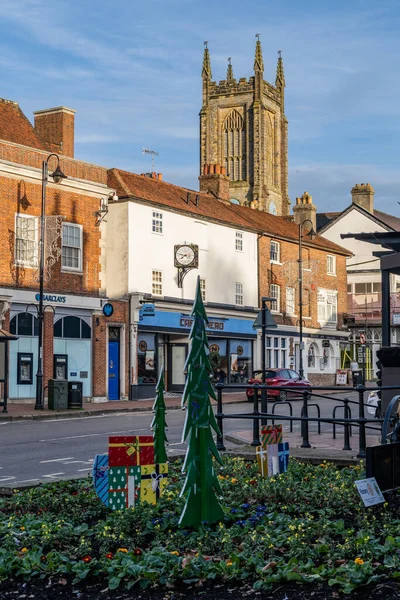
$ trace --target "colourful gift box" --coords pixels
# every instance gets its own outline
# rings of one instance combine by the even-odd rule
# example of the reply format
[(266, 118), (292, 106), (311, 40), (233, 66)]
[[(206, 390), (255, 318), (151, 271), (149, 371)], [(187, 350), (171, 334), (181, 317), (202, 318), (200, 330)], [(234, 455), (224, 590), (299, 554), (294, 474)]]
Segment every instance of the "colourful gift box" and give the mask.
[(92, 476), (95, 489), (96, 493), (102, 502), (108, 507), (108, 496), (109, 484), (108, 469), (109, 471), (108, 462), (108, 457), (107, 453), (102, 455), (96, 455), (94, 460), (92, 472)]
[(289, 457), (289, 444), (288, 442), (278, 443), (279, 468), (279, 472), (282, 473), (286, 472), (288, 467)]
[(111, 436), (109, 439), (109, 466), (134, 466), (150, 464), (154, 464), (154, 440), (152, 436)]
[(268, 477), (271, 477), (280, 473), (279, 468), (279, 459), (278, 444), (269, 444), (267, 448), (267, 459), (268, 473)]
[(277, 444), (282, 442), (282, 425), (266, 425), (261, 427), (261, 443), (264, 449), (271, 444)]
[(154, 504), (159, 497), (161, 496), (164, 489), (167, 484), (168, 476), (168, 463), (159, 463), (161, 464), (145, 465), (141, 466), (141, 480), (140, 499), (143, 501)]
[(138, 502), (140, 498), (141, 472), (139, 465), (135, 467), (129, 466), (116, 466), (109, 467), (108, 478), (108, 506), (114, 510), (119, 510), (135, 506)]
[(268, 476), (267, 452), (267, 450), (261, 446), (257, 446), (256, 449), (256, 453), (258, 466), (261, 474), (264, 479)]

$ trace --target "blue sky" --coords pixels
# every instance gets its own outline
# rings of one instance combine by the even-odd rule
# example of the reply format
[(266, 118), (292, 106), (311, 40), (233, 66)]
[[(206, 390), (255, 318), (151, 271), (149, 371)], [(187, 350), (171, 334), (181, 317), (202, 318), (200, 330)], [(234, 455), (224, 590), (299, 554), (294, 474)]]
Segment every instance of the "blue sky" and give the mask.
[(291, 201), (306, 190), (311, 193), (319, 211), (344, 209), (350, 203), (350, 189), (355, 183), (370, 182), (375, 188), (375, 207), (400, 216), (399, 119), (400, 6), (397, 0), (358, 0), (329, 2), (325, 0), (245, 0), (153, 0), (149, 2), (130, 0), (69, 0), (4, 0), (0, 4), (0, 96), (17, 101), (30, 120), (34, 110), (63, 105), (76, 109), (76, 157), (90, 162), (140, 172), (151, 170), (151, 159), (141, 154), (142, 146), (149, 146), (160, 152), (155, 165), (167, 181), (198, 189), (198, 114), (201, 107), (201, 66), (204, 39), (209, 41), (214, 80), (225, 78), (227, 57), (231, 55), (235, 77), (252, 76), (255, 33), (261, 33), (266, 79), (274, 83), (277, 51), (282, 48), (286, 78), (286, 112), (289, 122), (289, 180)]

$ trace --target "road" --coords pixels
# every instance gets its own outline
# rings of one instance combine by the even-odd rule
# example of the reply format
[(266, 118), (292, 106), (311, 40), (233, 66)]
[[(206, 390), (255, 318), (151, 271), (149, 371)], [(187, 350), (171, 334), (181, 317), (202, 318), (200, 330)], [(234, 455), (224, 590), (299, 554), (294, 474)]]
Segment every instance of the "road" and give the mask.
[[(0, 424), (1, 453), (0, 458), (0, 487), (13, 487), (81, 476), (90, 473), (95, 454), (107, 452), (108, 435), (142, 435), (151, 434), (150, 425), (153, 415), (150, 411), (138, 413), (122, 413), (39, 421), (33, 420), (5, 422)], [(186, 411), (174, 410), (167, 413), (169, 446), (168, 451), (177, 450), (185, 451), (186, 445), (181, 443), (181, 437)], [(243, 419), (225, 419), (224, 424), (224, 433), (252, 428), (252, 421)], [(224, 414), (249, 413), (253, 410), (250, 402), (224, 405)], [(321, 410), (321, 416), (332, 416), (332, 407), (337, 404), (338, 394), (331, 398), (318, 400)], [(295, 400), (292, 404), (294, 415), (299, 415), (302, 403)], [(331, 430), (331, 425), (322, 423), (322, 431)], [(293, 424), (294, 431), (299, 431), (300, 422)], [(348, 395), (351, 400), (357, 400), (357, 394)], [(316, 430), (316, 424), (310, 424), (310, 431)], [(310, 416), (316, 415), (315, 409), (310, 408)], [(225, 442), (227, 447), (235, 447), (233, 443)], [(353, 410), (353, 416), (357, 416), (357, 406)], [(280, 414), (288, 414), (286, 407)], [(277, 405), (276, 414), (280, 413)]]

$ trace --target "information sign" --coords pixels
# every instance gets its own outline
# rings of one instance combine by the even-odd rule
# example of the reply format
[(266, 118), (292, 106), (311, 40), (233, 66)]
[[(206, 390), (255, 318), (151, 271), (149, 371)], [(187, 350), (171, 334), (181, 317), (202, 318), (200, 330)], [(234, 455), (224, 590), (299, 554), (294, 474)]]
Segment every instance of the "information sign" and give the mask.
[(384, 503), (385, 500), (379, 487), (374, 477), (369, 478), (355, 481), (355, 484), (363, 502), (366, 507), (372, 506), (380, 503)]

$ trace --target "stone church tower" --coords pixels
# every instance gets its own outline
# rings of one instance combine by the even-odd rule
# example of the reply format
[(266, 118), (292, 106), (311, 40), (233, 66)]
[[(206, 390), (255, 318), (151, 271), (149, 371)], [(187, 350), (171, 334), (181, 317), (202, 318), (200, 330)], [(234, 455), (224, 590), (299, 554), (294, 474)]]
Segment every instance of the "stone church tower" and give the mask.
[(264, 80), (264, 67), (261, 43), (257, 34), (254, 67), (254, 77), (235, 79), (230, 59), (228, 65), (226, 79), (219, 82), (212, 81), (210, 54), (205, 42), (202, 74), (203, 103), (200, 115), (200, 187), (204, 176), (210, 173), (226, 173), (229, 178), (229, 194), (232, 201), (278, 215), (289, 215), (287, 120), (284, 113), (284, 96), (285, 82), (282, 58), (279, 52), (275, 86)]

